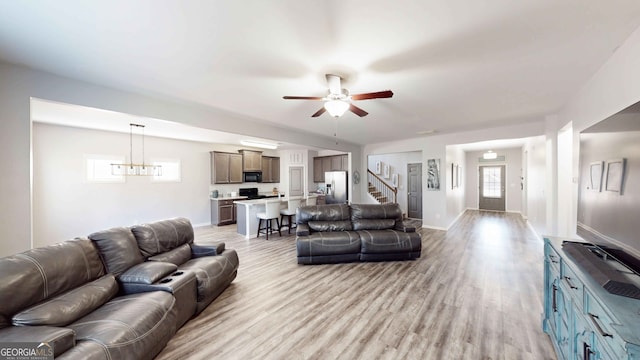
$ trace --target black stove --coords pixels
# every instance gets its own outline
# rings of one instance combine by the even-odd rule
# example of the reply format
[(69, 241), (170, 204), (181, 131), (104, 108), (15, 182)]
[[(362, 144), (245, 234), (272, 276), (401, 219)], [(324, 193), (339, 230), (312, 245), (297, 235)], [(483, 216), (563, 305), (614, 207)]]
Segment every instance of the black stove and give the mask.
[(258, 192), (258, 188), (240, 188), (239, 191), (239, 196), (245, 196), (249, 199), (259, 199), (266, 198), (266, 196), (264, 195), (259, 195)]

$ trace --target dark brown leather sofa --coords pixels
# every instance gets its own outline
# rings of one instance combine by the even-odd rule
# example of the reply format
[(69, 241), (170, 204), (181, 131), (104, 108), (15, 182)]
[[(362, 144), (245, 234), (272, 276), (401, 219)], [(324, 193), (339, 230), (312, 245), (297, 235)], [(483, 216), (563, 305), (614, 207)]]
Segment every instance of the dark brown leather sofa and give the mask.
[(366, 261), (412, 260), (421, 257), (421, 237), (412, 226), (403, 221), (401, 209), (397, 204), (333, 204), (327, 205), (306, 206), (298, 208), (296, 216), (297, 223), (296, 240), (298, 264), (315, 264)]
[[(89, 239), (83, 238), (35, 249), (0, 259), (0, 342), (36, 342), (47, 343), (53, 348), (55, 359), (153, 359), (164, 347), (180, 326), (214, 300), (235, 278), (238, 266), (238, 257), (233, 249), (224, 250), (224, 244), (201, 246), (193, 244), (193, 230), (188, 219), (172, 219), (155, 223), (126, 228), (115, 228), (91, 234)], [(152, 257), (140, 249), (134, 232), (138, 234), (139, 241), (147, 245), (155, 242), (156, 250)], [(188, 260), (185, 250), (172, 251), (186, 244), (189, 248)], [(202, 280), (202, 274), (213, 279)]]

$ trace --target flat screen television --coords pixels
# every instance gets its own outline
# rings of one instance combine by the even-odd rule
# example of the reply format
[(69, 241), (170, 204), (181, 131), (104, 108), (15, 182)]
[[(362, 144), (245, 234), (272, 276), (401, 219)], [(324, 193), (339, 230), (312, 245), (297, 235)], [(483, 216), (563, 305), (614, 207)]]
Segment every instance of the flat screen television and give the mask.
[(640, 259), (640, 102), (580, 132), (579, 192), (578, 197), (577, 234), (590, 242), (619, 248)]

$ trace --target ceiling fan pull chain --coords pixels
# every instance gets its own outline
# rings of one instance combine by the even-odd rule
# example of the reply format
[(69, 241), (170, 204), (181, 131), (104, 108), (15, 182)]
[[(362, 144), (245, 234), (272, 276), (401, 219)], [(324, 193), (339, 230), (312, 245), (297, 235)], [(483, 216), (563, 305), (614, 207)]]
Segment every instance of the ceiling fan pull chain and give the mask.
[(334, 136), (335, 140), (335, 144), (338, 145), (337, 133), (338, 127), (338, 118), (336, 117), (334, 117), (335, 125)]

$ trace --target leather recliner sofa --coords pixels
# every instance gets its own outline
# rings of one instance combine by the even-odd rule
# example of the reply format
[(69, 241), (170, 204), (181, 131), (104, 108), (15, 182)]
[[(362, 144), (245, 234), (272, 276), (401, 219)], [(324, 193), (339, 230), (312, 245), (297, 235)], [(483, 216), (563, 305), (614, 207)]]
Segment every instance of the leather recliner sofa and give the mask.
[[(148, 258), (139, 250), (133, 228), (115, 228), (91, 234), (90, 239), (82, 238), (35, 249), (0, 259), (0, 342), (45, 342), (53, 348), (55, 359), (152, 359), (161, 351), (180, 326), (205, 307), (229, 285), (237, 273), (238, 261), (236, 252), (230, 249), (224, 250), (224, 244), (201, 246), (193, 244), (193, 230), (188, 219), (172, 219), (136, 227), (157, 231), (158, 244), (190, 244), (190, 258), (207, 270), (200, 270), (193, 264), (180, 269), (175, 263)], [(198, 275), (202, 271), (221, 281), (198, 281)], [(202, 299), (199, 294), (200, 287), (208, 287)], [(172, 237), (162, 232), (159, 228), (171, 229)]]
[(403, 221), (402, 213), (398, 204), (332, 204), (328, 205), (307, 206), (298, 208), (296, 215), (297, 223), (296, 240), (298, 264), (315, 264), (366, 261), (412, 260), (421, 257), (421, 238), (414, 227)]

